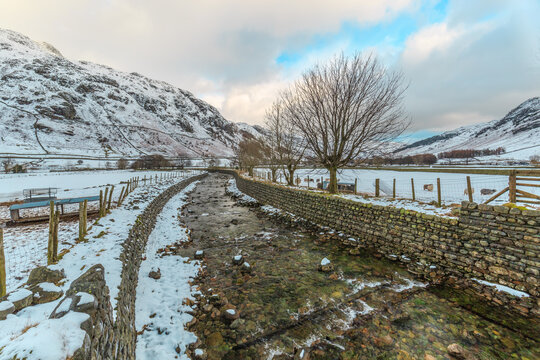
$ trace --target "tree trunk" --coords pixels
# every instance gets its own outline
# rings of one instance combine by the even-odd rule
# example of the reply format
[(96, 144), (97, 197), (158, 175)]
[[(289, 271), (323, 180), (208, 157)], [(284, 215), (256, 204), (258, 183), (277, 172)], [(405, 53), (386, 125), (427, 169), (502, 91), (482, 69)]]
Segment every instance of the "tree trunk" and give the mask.
[(330, 182), (328, 186), (328, 191), (333, 194), (337, 193), (338, 192), (337, 179), (337, 168), (335, 167), (330, 167), (328, 169), (330, 173)]
[(288, 174), (289, 174), (287, 179), (289, 187), (290, 186), (294, 186), (294, 174), (295, 170), (294, 168), (289, 166), (288, 169)]
[(272, 168), (271, 170), (272, 182), (277, 182), (277, 168)]
[(248, 175), (251, 177), (253, 177), (253, 173), (254, 169), (253, 167), (248, 167)]

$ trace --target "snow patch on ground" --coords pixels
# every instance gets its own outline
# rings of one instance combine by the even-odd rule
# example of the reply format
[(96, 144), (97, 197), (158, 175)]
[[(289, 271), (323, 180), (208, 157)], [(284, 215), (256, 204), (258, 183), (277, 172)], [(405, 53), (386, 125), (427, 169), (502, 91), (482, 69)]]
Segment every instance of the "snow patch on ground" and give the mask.
[(14, 357), (18, 359), (39, 360), (56, 360), (69, 358), (81, 345), (86, 334), (79, 326), (90, 317), (86, 313), (70, 312), (60, 319), (47, 319), (54, 308), (55, 302), (45, 304), (28, 307), (15, 315), (8, 315), (7, 319), (0, 323), (0, 358), (7, 359)]
[(531, 296), (527, 293), (513, 289), (509, 287), (500, 284), (488, 282), (489, 281), (482, 280), (475, 278), (473, 278), (473, 280), (481, 284), (489, 286), (494, 287), (499, 291), (504, 292), (517, 297), (529, 297)]
[(236, 181), (234, 178), (229, 180), (226, 192), (239, 199), (239, 201), (248, 204), (258, 204), (257, 200), (245, 194), (238, 189), (236, 185)]
[[(137, 337), (136, 355), (138, 359), (189, 359), (185, 353), (187, 345), (196, 341), (198, 337), (183, 328), (193, 317), (187, 313), (193, 308), (182, 303), (184, 298), (193, 299), (193, 292), (189, 284), (189, 280), (197, 275), (199, 265), (198, 261), (189, 262), (187, 258), (174, 255), (160, 256), (156, 250), (178, 242), (184, 242), (188, 240), (186, 232), (181, 229), (181, 224), (176, 220), (187, 198), (187, 194), (196, 186), (194, 182), (168, 202), (159, 216), (155, 227), (148, 240), (146, 251), (146, 260), (141, 264), (136, 300), (136, 330), (143, 333)], [(161, 272), (161, 278), (157, 280), (148, 277), (148, 273), (155, 268), (159, 268)], [(175, 352), (178, 346), (180, 353)]]
[[(95, 264), (102, 264), (105, 269), (105, 279), (110, 292), (111, 306), (115, 309), (121, 277), (122, 264), (119, 257), (123, 250), (122, 245), (137, 218), (154, 198), (182, 178), (176, 178), (136, 188), (126, 199), (122, 206), (114, 209), (97, 223), (89, 224), (88, 233), (84, 242), (76, 242), (78, 232), (76, 224), (68, 228), (62, 228), (61, 241), (59, 248), (68, 250), (57, 264), (48, 267), (52, 269), (63, 269), (67, 279), (58, 287), (66, 292), (73, 281)], [(14, 314), (8, 315), (6, 319), (0, 322), (0, 358), (10, 358), (16, 355), (20, 358), (49, 360), (67, 359), (83, 343), (85, 332), (79, 327), (89, 316), (82, 313), (70, 313), (59, 319), (48, 319), (51, 313), (61, 300), (61, 298), (52, 302), (28, 307)], [(28, 266), (25, 272), (8, 271), (8, 292), (26, 281), (24, 274), (33, 267), (46, 264), (47, 236), (43, 236), (41, 230), (21, 232), (19, 228), (8, 228), (4, 240), (6, 247), (6, 258), (8, 265), (12, 241), (23, 243), (39, 242), (39, 251), (29, 251), (24, 263)], [(26, 289), (19, 289), (10, 294), (10, 300), (23, 298), (32, 293)], [(79, 293), (84, 303), (94, 301), (92, 294)], [(57, 286), (40, 284), (51, 290), (58, 290)], [(179, 273), (175, 273), (175, 277), (171, 284), (178, 280)], [(181, 234), (185, 232), (175, 231)], [(157, 309), (162, 306), (158, 304)]]

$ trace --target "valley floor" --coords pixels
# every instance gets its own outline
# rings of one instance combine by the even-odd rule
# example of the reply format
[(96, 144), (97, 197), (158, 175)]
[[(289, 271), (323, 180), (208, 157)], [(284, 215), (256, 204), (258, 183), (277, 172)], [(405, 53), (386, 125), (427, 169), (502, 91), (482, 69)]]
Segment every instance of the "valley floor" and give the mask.
[[(192, 311), (196, 320), (190, 321), (189, 328), (199, 339), (190, 349), (191, 358), (226, 359), (315, 359), (383, 359), (449, 358), (447, 347), (463, 348), (463, 354), (482, 359), (533, 359), (540, 356), (537, 341), (469, 312), (446, 300), (427, 284), (418, 282), (396, 264), (368, 253), (352, 257), (333, 240), (335, 233), (315, 231), (301, 227), (292, 227), (271, 219), (263, 211), (237, 205), (225, 192), (230, 178), (213, 174), (202, 180), (190, 195), (183, 219), (191, 232), (191, 240), (173, 250), (180, 256), (193, 258), (197, 251), (204, 251), (203, 270), (194, 283), (202, 293)], [(330, 264), (330, 272), (318, 271), (318, 267)]]

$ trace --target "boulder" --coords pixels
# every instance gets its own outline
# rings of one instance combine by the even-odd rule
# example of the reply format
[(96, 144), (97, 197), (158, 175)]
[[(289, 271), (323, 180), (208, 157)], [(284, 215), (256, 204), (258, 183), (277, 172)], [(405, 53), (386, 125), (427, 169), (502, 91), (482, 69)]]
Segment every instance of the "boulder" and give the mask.
[(227, 306), (227, 308), (222, 311), (222, 314), (224, 318), (228, 320), (233, 321), (239, 318), (240, 317), (239, 313), (234, 306), (230, 305)]
[(52, 270), (45, 266), (39, 266), (41, 267), (34, 268), (31, 272), (27, 281), (27, 285), (33, 285), (46, 282), (48, 283), (52, 283), (56, 284), (60, 281), (65, 278), (65, 274), (64, 274), (63, 270)]
[(233, 264), (235, 265), (239, 265), (243, 263), (244, 261), (244, 260), (243, 256), (239, 254), (239, 255), (234, 256), (233, 259)]
[(53, 301), (60, 298), (63, 294), (63, 290), (54, 284), (49, 282), (45, 282), (38, 284), (31, 287), (33, 294), (33, 304), (41, 304)]
[(330, 260), (325, 257), (325, 258), (322, 259), (320, 264), (319, 265), (318, 270), (322, 272), (330, 272), (334, 270), (334, 266), (331, 262)]
[(198, 260), (202, 260), (204, 257), (204, 251), (202, 250), (197, 250), (195, 253), (194, 258)]
[(161, 278), (161, 275), (159, 267), (156, 272), (155, 270), (150, 271), (148, 276), (153, 279), (158, 280)]
[(27, 289), (21, 288), (9, 294), (5, 299), (10, 302), (14, 305), (16, 312), (32, 304), (33, 292)]
[(449, 355), (452, 359), (461, 360), (476, 360), (477, 358), (462, 347), (458, 344), (454, 343), (447, 347), (447, 351)]
[(5, 320), (7, 316), (7, 315), (12, 314), (15, 310), (15, 306), (9, 301), (4, 301), (0, 302), (0, 320)]
[(241, 272), (246, 273), (251, 273), (252, 269), (249, 263), (245, 262), (244, 262), (241, 267), (241, 269), (240, 267)]
[(201, 360), (205, 360), (207, 359), (207, 355), (205, 351), (203, 349), (197, 348), (193, 351), (193, 353), (194, 359)]
[(307, 347), (303, 348), (298, 349), (294, 356), (294, 360), (309, 360), (310, 358), (310, 349)]

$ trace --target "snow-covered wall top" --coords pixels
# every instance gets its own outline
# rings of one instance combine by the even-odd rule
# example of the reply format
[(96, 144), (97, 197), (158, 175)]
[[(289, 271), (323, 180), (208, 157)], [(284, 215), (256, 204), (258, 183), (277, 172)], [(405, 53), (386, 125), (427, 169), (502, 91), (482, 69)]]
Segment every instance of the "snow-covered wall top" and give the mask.
[(425, 153), (439, 153), (445, 151), (461, 149), (479, 149), (504, 147), (511, 158), (520, 159), (527, 159), (534, 154), (540, 154), (540, 97), (534, 97), (524, 102), (512, 110), (502, 119), (458, 128), (405, 146), (396, 151), (396, 155), (401, 156)]
[(195, 97), (189, 92), (175, 87), (165, 82), (153, 80), (136, 73), (124, 73), (105, 66), (82, 61), (70, 61), (51, 45), (34, 41), (16, 32), (0, 29), (0, 152), (27, 153), (47, 153), (107, 155), (134, 155), (158, 153), (168, 156), (231, 156), (235, 146), (244, 134), (255, 135), (260, 134), (257, 129), (246, 124), (237, 125), (225, 119), (214, 107)]

